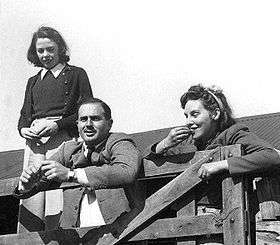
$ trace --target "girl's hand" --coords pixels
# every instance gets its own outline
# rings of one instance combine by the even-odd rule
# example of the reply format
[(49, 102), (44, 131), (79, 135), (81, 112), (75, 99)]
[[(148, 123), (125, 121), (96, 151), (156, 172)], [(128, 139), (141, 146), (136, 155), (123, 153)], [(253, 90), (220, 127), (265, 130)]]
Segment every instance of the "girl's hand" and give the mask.
[(31, 128), (21, 128), (20, 132), (21, 132), (22, 137), (24, 137), (26, 139), (32, 140), (37, 139), (41, 138), (39, 137), (41, 136), (37, 135), (35, 131)]
[(227, 171), (228, 169), (228, 164), (227, 160), (221, 160), (223, 161), (212, 162), (203, 164), (198, 171), (198, 176), (202, 179), (206, 179), (206, 180), (213, 176), (215, 174)]
[(59, 129), (57, 123), (52, 121), (46, 120), (46, 122), (44, 126), (40, 132), (39, 135), (41, 137), (46, 137), (54, 135), (58, 132)]
[(156, 153), (160, 153), (169, 149), (177, 145), (188, 138), (192, 133), (192, 132), (188, 127), (182, 126), (180, 127), (178, 127), (171, 129), (167, 137), (165, 138), (160, 142), (158, 144), (156, 148)]

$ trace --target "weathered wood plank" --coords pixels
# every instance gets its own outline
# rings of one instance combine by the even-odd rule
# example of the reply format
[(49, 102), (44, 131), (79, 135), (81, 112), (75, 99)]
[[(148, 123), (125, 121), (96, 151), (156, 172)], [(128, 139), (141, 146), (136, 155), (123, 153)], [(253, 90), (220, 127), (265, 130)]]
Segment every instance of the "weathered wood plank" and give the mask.
[(265, 231), (275, 233), (277, 233), (279, 237), (280, 235), (280, 221), (260, 221), (256, 223), (256, 231), (259, 232)]
[(23, 165), (24, 150), (20, 149), (22, 150), (16, 150), (0, 152), (0, 179), (4, 179), (16, 177), (21, 173)]
[(224, 239), (224, 244), (229, 245), (236, 244), (245, 245), (247, 239), (246, 232), (247, 226), (246, 228), (245, 223), (246, 217), (244, 212), (245, 208), (244, 206), (243, 185), (242, 181), (240, 178), (237, 183), (237, 179), (228, 178), (223, 181), (223, 198), (224, 208), (223, 210), (225, 217), (223, 221)]
[(247, 222), (245, 221), (247, 224), (247, 238), (248, 244), (256, 244), (256, 212), (257, 214), (256, 207), (256, 202), (257, 204), (256, 196), (253, 190), (253, 178), (247, 176), (244, 181), (244, 191), (245, 211)]
[[(191, 217), (195, 216), (196, 212), (196, 207), (195, 200), (196, 200), (194, 191), (192, 192), (178, 204), (177, 207), (179, 209), (177, 212), (177, 217), (187, 217), (185, 216)], [(196, 240), (190, 240), (189, 238), (177, 242), (177, 245), (194, 245), (196, 244)]]
[[(212, 215), (201, 215), (203, 216), (188, 217), (161, 219), (157, 220), (128, 240), (131, 241), (136, 241), (151, 240), (169, 238), (177, 238), (213, 234), (222, 234), (222, 228), (215, 225), (215, 217)], [(109, 230), (104, 227), (89, 227), (87, 228), (68, 229), (44, 232), (33, 232), (22, 234), (15, 234), (0, 236), (0, 244), (7, 245), (16, 244), (20, 245), (27, 244), (44, 244), (48, 243), (55, 244), (96, 244), (95, 242), (98, 242), (98, 235), (102, 234), (101, 230), (104, 230), (103, 234), (107, 234), (104, 232)], [(109, 232), (106, 236), (113, 236)]]
[(19, 179), (19, 177), (15, 177), (13, 178), (5, 179), (1, 179), (0, 182), (0, 196), (5, 196), (12, 195), (12, 194), (18, 183)]
[(280, 216), (280, 180), (279, 176), (270, 176), (266, 177), (267, 176), (260, 178), (256, 181), (256, 187), (259, 204), (259, 207), (262, 220), (276, 220), (278, 219), (276, 218)]
[(256, 244), (259, 245), (273, 245), (280, 244), (280, 221), (258, 221), (256, 225), (256, 237), (257, 239)]
[[(158, 220), (153, 223), (130, 239), (129, 241), (137, 241), (149, 239), (169, 238), (194, 235), (221, 234), (222, 230), (221, 226), (216, 226), (211, 215), (203, 215), (203, 216), (166, 219)], [(87, 238), (87, 234), (93, 232), (98, 228), (88, 227), (90, 228), (69, 229), (46, 232), (34, 232), (23, 234), (13, 234), (0, 236), (0, 244), (7, 245), (12, 245), (16, 244), (21, 245), (57, 244), (79, 244), (82, 242), (91, 242)], [(280, 228), (280, 221), (263, 221), (257, 223), (257, 245), (274, 244), (279, 244)], [(168, 233), (163, 232), (168, 230)]]
[[(247, 244), (247, 237), (246, 233), (247, 225), (244, 221), (246, 221), (245, 211), (244, 196), (244, 188), (243, 177), (229, 177), (224, 179), (222, 184), (223, 188), (223, 212), (224, 218), (222, 219), (223, 223), (224, 244), (229, 245), (236, 244), (243, 245)], [(221, 149), (221, 159), (225, 159), (234, 156), (241, 156), (241, 146), (235, 146), (230, 148), (225, 147)]]
[(194, 217), (184, 216), (176, 218), (163, 219), (157, 220), (137, 234), (128, 241), (135, 241), (147, 239), (151, 240), (153, 239), (166, 238), (187, 237), (204, 235), (213, 234), (222, 234), (222, 227), (217, 225), (215, 221), (216, 217), (213, 215), (202, 215), (198, 216), (192, 216)]

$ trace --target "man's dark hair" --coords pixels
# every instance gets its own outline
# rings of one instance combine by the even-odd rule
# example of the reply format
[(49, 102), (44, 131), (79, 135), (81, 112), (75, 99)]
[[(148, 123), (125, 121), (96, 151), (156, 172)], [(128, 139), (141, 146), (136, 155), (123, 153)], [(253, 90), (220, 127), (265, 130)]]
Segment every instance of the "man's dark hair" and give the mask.
[(103, 101), (101, 99), (95, 98), (89, 98), (85, 99), (81, 99), (78, 104), (78, 112), (79, 110), (82, 105), (89, 104), (100, 104), (104, 111), (104, 115), (106, 120), (110, 120), (111, 118), (111, 110), (109, 106)]
[(31, 43), (27, 53), (27, 59), (35, 66), (39, 67), (43, 67), (38, 57), (36, 50), (36, 43), (39, 38), (47, 38), (56, 43), (58, 47), (58, 51), (59, 61), (61, 63), (68, 62), (70, 59), (68, 54), (69, 52), (68, 46), (60, 33), (54, 29), (50, 27), (44, 26), (42, 26), (34, 33), (33, 34)]

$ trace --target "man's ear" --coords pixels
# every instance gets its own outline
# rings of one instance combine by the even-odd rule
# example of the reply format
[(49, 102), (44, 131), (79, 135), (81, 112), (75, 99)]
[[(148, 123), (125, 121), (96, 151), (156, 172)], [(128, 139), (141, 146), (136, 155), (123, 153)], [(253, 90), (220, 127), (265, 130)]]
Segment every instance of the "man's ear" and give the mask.
[(113, 123), (113, 119), (111, 119), (109, 120), (110, 128), (111, 128)]
[(221, 114), (220, 109), (216, 108), (214, 112), (212, 113), (211, 118), (216, 121), (219, 119)]

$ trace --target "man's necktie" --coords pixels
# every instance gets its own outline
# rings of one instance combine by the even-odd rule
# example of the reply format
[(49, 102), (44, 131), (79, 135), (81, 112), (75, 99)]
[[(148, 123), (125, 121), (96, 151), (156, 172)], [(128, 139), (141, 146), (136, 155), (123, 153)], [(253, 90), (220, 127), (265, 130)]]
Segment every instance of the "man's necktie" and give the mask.
[(88, 160), (90, 164), (91, 162), (91, 156), (94, 151), (94, 148), (92, 147), (89, 148), (88, 146), (87, 160)]

